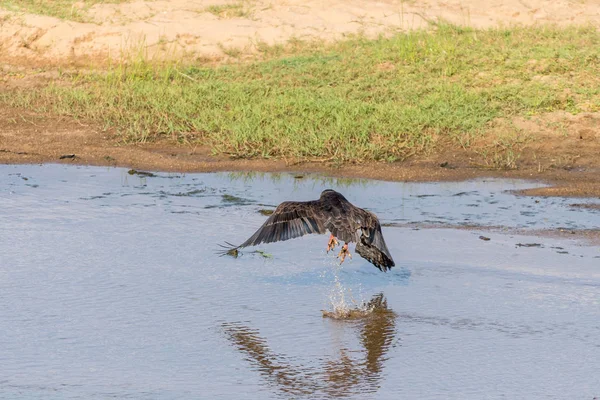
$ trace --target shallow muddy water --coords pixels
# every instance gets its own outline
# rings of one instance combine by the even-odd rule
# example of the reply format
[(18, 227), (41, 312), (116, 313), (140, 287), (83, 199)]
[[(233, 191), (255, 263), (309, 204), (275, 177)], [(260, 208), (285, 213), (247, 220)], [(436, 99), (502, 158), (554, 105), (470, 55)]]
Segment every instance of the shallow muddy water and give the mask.
[[(531, 229), (600, 229), (600, 210), (570, 206), (581, 199), (517, 197), (509, 191), (540, 185), (522, 181), (482, 180), (457, 183), (397, 183), (259, 174), (180, 174), (130, 175), (126, 169), (79, 167), (59, 165), (27, 166), (0, 166), (0, 398), (39, 399), (233, 399), (237, 398), (468, 399), (591, 399), (600, 395), (600, 248), (566, 240), (458, 229), (414, 229), (426, 224), (501, 226)], [(354, 204), (373, 210), (386, 225), (383, 232), (397, 265), (391, 272), (382, 273), (357, 255), (338, 269), (334, 254), (325, 254), (327, 236), (312, 236), (258, 247), (263, 254), (248, 249), (237, 259), (215, 255), (219, 242), (241, 243), (267, 218), (258, 211), (271, 210), (281, 201), (315, 199), (324, 188), (338, 189)], [(323, 318), (321, 310), (373, 300), (382, 307), (363, 319), (341, 320)]]

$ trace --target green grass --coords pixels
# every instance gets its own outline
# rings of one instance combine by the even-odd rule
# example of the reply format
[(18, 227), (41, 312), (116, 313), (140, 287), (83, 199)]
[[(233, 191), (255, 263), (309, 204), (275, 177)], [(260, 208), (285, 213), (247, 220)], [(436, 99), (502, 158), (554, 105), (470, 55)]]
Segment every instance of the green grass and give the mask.
[[(10, 11), (16, 11), (42, 15), (46, 15), (68, 20), (79, 22), (89, 22), (85, 15), (85, 10), (96, 4), (106, 3), (110, 4), (127, 2), (131, 0), (3, 0), (0, 5), (0, 8)], [(83, 8), (77, 7), (77, 3), (83, 4)]]
[(549, 27), (473, 30), (441, 24), (433, 31), (418, 31), (375, 40), (358, 37), (329, 45), (294, 41), (287, 46), (263, 47), (262, 60), (216, 67), (172, 64), (159, 66), (142, 61), (128, 65), (122, 64), (104, 71), (73, 76), (60, 83), (33, 91), (0, 94), (1, 102), (97, 122), (107, 128), (116, 129), (127, 142), (143, 142), (166, 136), (186, 143), (210, 145), (215, 152), (240, 157), (293, 157), (347, 161), (372, 160), (394, 160), (431, 150), (441, 143), (454, 143), (457, 148), (484, 134), (492, 121), (500, 117), (525, 116), (560, 110), (571, 112), (600, 111), (600, 34), (593, 28), (564, 28)]
[(245, 3), (240, 2), (234, 3), (218, 5), (213, 5), (206, 7), (205, 11), (209, 12), (221, 18), (233, 18), (235, 17), (242, 18), (251, 16), (251, 12)]

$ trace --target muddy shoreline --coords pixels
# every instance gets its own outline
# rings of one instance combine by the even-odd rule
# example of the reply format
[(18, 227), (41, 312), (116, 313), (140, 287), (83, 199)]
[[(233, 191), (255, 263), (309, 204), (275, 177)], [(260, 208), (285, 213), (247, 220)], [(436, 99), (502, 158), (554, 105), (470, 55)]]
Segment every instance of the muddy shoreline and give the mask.
[(595, 151), (595, 143), (573, 142), (553, 142), (546, 140), (542, 144), (552, 143), (552, 147), (523, 151), (515, 169), (508, 170), (488, 167), (475, 151), (466, 149), (457, 151), (455, 146), (442, 146), (434, 153), (412, 157), (404, 161), (392, 162), (371, 162), (338, 164), (335, 160), (265, 159), (233, 159), (225, 155), (214, 155), (209, 147), (192, 144), (182, 144), (166, 139), (144, 144), (125, 144), (115, 132), (105, 131), (92, 123), (26, 111), (0, 107), (0, 164), (15, 164), (62, 163), (68, 164), (132, 168), (138, 170), (177, 172), (251, 171), (262, 172), (316, 173), (332, 177), (373, 179), (391, 181), (462, 181), (476, 178), (491, 177), (537, 180), (546, 183), (551, 186), (524, 191), (522, 195), (543, 196), (600, 197), (600, 158)]
[(534, 166), (525, 164), (514, 170), (506, 170), (486, 168), (480, 166), (465, 164), (464, 160), (453, 162), (440, 155), (400, 162), (370, 162), (338, 165), (331, 161), (273, 160), (261, 160), (231, 159), (225, 156), (213, 156), (208, 149), (191, 148), (188, 146), (159, 143), (140, 145), (119, 145), (109, 139), (105, 139), (103, 145), (96, 144), (79, 145), (67, 140), (50, 143), (21, 141), (17, 143), (0, 143), (0, 164), (28, 164), (53, 163), (131, 168), (138, 170), (191, 173), (200, 172), (238, 171), (272, 173), (316, 173), (337, 178), (358, 178), (391, 181), (417, 182), (422, 181), (460, 181), (484, 177), (534, 180), (546, 183), (551, 186), (523, 191), (519, 194), (534, 196), (557, 196), (589, 198), (600, 197), (600, 166), (592, 166), (573, 168), (554, 168), (540, 171)]

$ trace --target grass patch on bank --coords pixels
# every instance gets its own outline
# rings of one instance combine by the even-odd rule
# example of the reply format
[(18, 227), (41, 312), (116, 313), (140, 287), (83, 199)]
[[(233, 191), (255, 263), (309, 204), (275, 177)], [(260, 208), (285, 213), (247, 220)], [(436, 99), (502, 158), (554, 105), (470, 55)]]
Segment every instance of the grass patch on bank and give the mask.
[(26, 107), (98, 122), (107, 128), (115, 128), (127, 142), (144, 142), (167, 136), (185, 143), (210, 145), (216, 153), (242, 157), (295, 157), (343, 161), (400, 159), (433, 149), (437, 143), (453, 143), (458, 147), (468, 146), (473, 138), (483, 134), (492, 121), (500, 117), (524, 116), (560, 110), (573, 113), (600, 110), (600, 35), (595, 28), (567, 28), (547, 27), (476, 30), (441, 24), (433, 31), (417, 31), (374, 40), (358, 37), (328, 45), (294, 41), (287, 46), (263, 47), (262, 60), (214, 67), (198, 65), (156, 65), (143, 61), (118, 65), (106, 71), (71, 76), (64, 82), (39, 89), (0, 94), (0, 100), (13, 106)]
[(111, 4), (127, 2), (131, 0), (3, 0), (0, 7), (8, 11), (12, 11), (29, 13), (41, 15), (45, 15), (67, 20), (79, 22), (88, 22), (85, 12), (88, 8), (96, 4)]
[(220, 18), (246, 18), (251, 16), (250, 7), (244, 2), (238, 2), (236, 3), (223, 4), (215, 5), (211, 5), (206, 7), (205, 11), (211, 13), (216, 16)]

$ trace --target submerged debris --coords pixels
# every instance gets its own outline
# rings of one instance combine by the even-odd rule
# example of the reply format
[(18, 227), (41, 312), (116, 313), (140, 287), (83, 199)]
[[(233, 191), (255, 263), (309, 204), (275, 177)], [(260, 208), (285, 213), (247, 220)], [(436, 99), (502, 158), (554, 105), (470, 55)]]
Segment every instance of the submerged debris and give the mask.
[(155, 174), (150, 172), (140, 171), (134, 169), (130, 169), (128, 172), (129, 175), (137, 175), (141, 177), (156, 177), (156, 175)]
[(201, 194), (206, 192), (206, 189), (195, 189), (187, 192), (181, 192), (169, 194), (172, 196), (181, 197), (192, 197), (198, 194)]
[(249, 202), (249, 200), (243, 198), (228, 194), (223, 194), (222, 196), (222, 200), (223, 202), (239, 204), (243, 204)]
[[(241, 253), (238, 246), (236, 246), (226, 241), (225, 244), (218, 244), (224, 250), (218, 250), (217, 253), (221, 256), (226, 256), (224, 255), (231, 256), (237, 258)], [(248, 253), (253, 254), (258, 254), (264, 258), (273, 258), (273, 255), (262, 250), (255, 250)]]
[(265, 252), (261, 250), (256, 250), (252, 252), (260, 255), (265, 258), (273, 258), (273, 255), (269, 253)]
[(462, 191), (457, 193), (456, 193), (451, 196), (455, 197), (459, 197), (464, 196), (475, 195), (479, 193), (476, 191)]
[(483, 240), (484, 241), (488, 241), (492, 240), (488, 237), (482, 235), (478, 237), (480, 238), (479, 239)]
[(596, 203), (573, 203), (575, 204), (570, 204), (570, 207), (579, 208), (583, 208), (593, 210), (600, 210), (600, 204)]
[(268, 216), (272, 215), (274, 211), (275, 210), (263, 209), (258, 210), (258, 211), (261, 215)]
[(531, 247), (542, 248), (543, 246), (542, 244), (538, 243), (518, 243), (517, 242), (516, 247)]
[(577, 233), (573, 230), (565, 228), (558, 228), (558, 231), (562, 233), (566, 233), (575, 234)]

